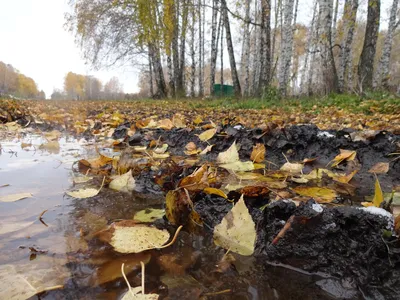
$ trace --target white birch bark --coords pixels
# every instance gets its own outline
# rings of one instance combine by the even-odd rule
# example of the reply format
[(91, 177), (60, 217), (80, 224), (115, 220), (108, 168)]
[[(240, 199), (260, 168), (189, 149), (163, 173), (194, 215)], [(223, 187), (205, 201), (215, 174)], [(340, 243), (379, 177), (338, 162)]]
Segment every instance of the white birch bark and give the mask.
[(390, 75), (389, 77), (390, 63), (390, 59), (392, 50), (394, 33), (398, 24), (396, 21), (398, 6), (399, 0), (394, 0), (391, 8), (388, 28), (384, 43), (382, 55), (379, 64), (378, 71), (378, 75), (375, 83), (375, 87), (380, 86), (387, 89), (389, 87), (389, 83)]
[(294, 0), (285, 0), (283, 7), (284, 20), (283, 25), (283, 30), (281, 36), (281, 56), (279, 70), (279, 88), (281, 95), (286, 96), (290, 70), (291, 64), (292, 51), (293, 43), (293, 31), (292, 26), (293, 16)]
[(352, 72), (349, 69), (351, 62), (351, 52), (354, 34), (356, 22), (358, 7), (358, 0), (346, 0), (344, 8), (343, 20), (343, 37), (339, 54), (338, 79), (338, 84), (339, 92), (344, 92), (346, 88), (346, 80), (348, 77), (347, 72)]

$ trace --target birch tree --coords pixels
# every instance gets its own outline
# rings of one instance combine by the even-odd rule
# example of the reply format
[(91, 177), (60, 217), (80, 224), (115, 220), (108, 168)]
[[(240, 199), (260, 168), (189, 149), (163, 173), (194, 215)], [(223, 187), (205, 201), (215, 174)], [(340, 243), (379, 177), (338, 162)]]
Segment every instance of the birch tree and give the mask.
[[(233, 85), (236, 97), (240, 97), (241, 95), (241, 88), (237, 71), (235, 58), (232, 39), (229, 19), (227, 7), (226, 0), (221, 0), (223, 17), (224, 21), (223, 20), (226, 33), (226, 38), (227, 46), (229, 57)], [(223, 69), (222, 72), (223, 74)]]
[(390, 77), (389, 72), (390, 66), (389, 66), (392, 49), (393, 41), (394, 34), (400, 22), (396, 22), (398, 6), (399, 0), (394, 0), (391, 8), (388, 28), (384, 43), (382, 55), (380, 59), (378, 70), (377, 79), (376, 77), (375, 87), (382, 87), (388, 90), (389, 86), (389, 81)]
[(287, 89), (287, 85), (289, 80), (290, 70), (292, 57), (293, 37), (293, 33), (292, 24), (293, 18), (294, 0), (285, 0), (283, 6), (283, 16), (284, 14), (283, 30), (281, 36), (281, 54), (279, 70), (279, 89), (282, 96), (286, 96)]
[(214, 0), (212, 2), (212, 20), (211, 27), (212, 25), (211, 32), (211, 50), (210, 71), (210, 95), (213, 95), (215, 80), (215, 76), (217, 57), (217, 43), (218, 45), (217, 36), (218, 13), (217, 6), (217, 2), (218, 1)]
[(336, 68), (334, 59), (332, 43), (332, 20), (333, 4), (333, 0), (319, 0), (319, 27), (320, 31), (319, 36), (319, 52), (321, 59), (321, 69), (324, 87), (324, 93), (328, 94), (332, 92), (337, 92), (338, 81)]
[(348, 69), (351, 67), (351, 51), (352, 47), (357, 15), (358, 7), (358, 0), (346, 0), (344, 7), (343, 20), (342, 38), (341, 47), (339, 52), (338, 81), (338, 86), (339, 92), (343, 93), (345, 90), (346, 77), (347, 79), (348, 77), (347, 73), (352, 71)]
[(365, 34), (363, 47), (358, 67), (358, 79), (360, 87), (364, 91), (372, 88), (374, 69), (374, 60), (375, 56), (380, 23), (380, 0), (368, 0), (368, 12), (366, 30)]

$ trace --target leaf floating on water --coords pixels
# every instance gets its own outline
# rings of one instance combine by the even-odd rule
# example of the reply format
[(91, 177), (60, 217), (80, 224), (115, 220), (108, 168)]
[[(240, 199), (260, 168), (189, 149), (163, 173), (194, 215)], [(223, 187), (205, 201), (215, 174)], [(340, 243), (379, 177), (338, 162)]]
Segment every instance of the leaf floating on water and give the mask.
[(211, 129), (205, 131), (198, 136), (200, 140), (204, 142), (209, 140), (214, 137), (215, 133), (216, 135), (217, 129), (215, 128)]
[(132, 170), (129, 170), (128, 172), (122, 175), (118, 176), (117, 176), (110, 182), (109, 187), (114, 190), (118, 191), (127, 192), (131, 192), (135, 189), (136, 183), (135, 185), (135, 180), (132, 176)]
[(388, 173), (389, 169), (389, 163), (381, 162), (376, 164), (367, 172), (371, 173), (380, 174), (384, 174)]
[(50, 141), (50, 142), (43, 144), (42, 143), (39, 147), (39, 149), (44, 150), (50, 152), (48, 153), (58, 154), (60, 150), (60, 145), (58, 141)]
[(33, 195), (30, 193), (17, 193), (19, 194), (14, 194), (2, 196), (0, 196), (0, 202), (13, 202), (21, 200), (32, 197)]
[(78, 177), (74, 177), (73, 180), (74, 183), (77, 184), (85, 183), (90, 181), (94, 178), (93, 177), (85, 176), (76, 176)]
[[(113, 246), (115, 251), (122, 253), (139, 253), (148, 250), (167, 247), (168, 245), (163, 246), (169, 239), (171, 234), (166, 230), (161, 230), (155, 227), (137, 223), (135, 220), (125, 220), (119, 222), (113, 223), (109, 228), (98, 233), (98, 237), (103, 241), (108, 243)], [(176, 233), (179, 233), (178, 229)]]
[(105, 178), (104, 176), (103, 181), (101, 186), (99, 190), (92, 188), (80, 189), (75, 191), (71, 191), (66, 193), (68, 195), (75, 198), (80, 199), (90, 198), (95, 196), (98, 195), (104, 184)]
[(135, 214), (133, 219), (138, 222), (147, 223), (151, 223), (159, 219), (163, 218), (163, 217), (165, 214), (165, 210), (163, 209), (157, 209), (149, 208), (151, 209), (146, 209), (138, 212)]
[(253, 254), (256, 240), (256, 235), (255, 224), (246, 206), (242, 195), (240, 199), (232, 209), (214, 229), (214, 243), (217, 245), (234, 252), (245, 256), (249, 256)]
[(230, 147), (229, 149), (224, 152), (219, 153), (217, 158), (217, 162), (221, 164), (226, 164), (233, 163), (239, 161), (239, 155), (236, 143), (236, 140)]

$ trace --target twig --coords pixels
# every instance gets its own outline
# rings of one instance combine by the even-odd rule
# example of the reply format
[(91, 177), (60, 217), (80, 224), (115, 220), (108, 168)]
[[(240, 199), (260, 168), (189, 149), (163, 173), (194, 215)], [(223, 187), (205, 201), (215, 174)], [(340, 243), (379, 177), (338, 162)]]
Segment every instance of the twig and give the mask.
[(174, 236), (170, 243), (169, 243), (158, 248), (159, 249), (167, 248), (168, 247), (174, 244), (176, 240), (179, 233), (183, 227), (181, 224), (176, 231)]
[(135, 297), (135, 295), (132, 290), (132, 287), (131, 287), (129, 282), (125, 274), (124, 269), (124, 263), (122, 263), (121, 270), (123, 277), (128, 287), (129, 291), (134, 299)]
[(227, 289), (222, 291), (216, 292), (212, 292), (203, 294), (203, 296), (211, 296), (224, 294), (232, 292), (231, 291), (231, 289)]
[(42, 217), (48, 210), (47, 209), (45, 210), (40, 214), (38, 218), (39, 220), (43, 218)]
[(142, 281), (141, 285), (142, 289), (142, 294), (145, 295), (145, 266), (143, 262), (144, 261), (140, 261), (142, 272), (142, 279), (141, 277)]
[(10, 186), (10, 184), (3, 184), (5, 185), (1, 185), (0, 188), (2, 188)]

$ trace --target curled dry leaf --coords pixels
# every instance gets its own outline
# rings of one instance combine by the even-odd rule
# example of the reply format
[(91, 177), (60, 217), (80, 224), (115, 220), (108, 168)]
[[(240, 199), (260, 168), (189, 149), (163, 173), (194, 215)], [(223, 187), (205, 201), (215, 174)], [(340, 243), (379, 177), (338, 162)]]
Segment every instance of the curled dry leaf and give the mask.
[(376, 164), (367, 172), (371, 173), (380, 174), (384, 174), (388, 173), (389, 169), (389, 163), (383, 162), (381, 162)]
[(227, 199), (228, 197), (224, 192), (219, 189), (213, 188), (208, 187), (203, 190), (206, 194), (210, 194), (219, 196), (224, 198)]
[(340, 149), (340, 154), (335, 157), (332, 162), (331, 167), (335, 167), (337, 166), (344, 161), (353, 161), (356, 157), (356, 152), (357, 151)]
[(242, 195), (240, 199), (232, 209), (214, 229), (214, 243), (217, 245), (236, 253), (246, 256), (252, 255), (254, 251), (256, 236), (255, 224), (246, 206)]

